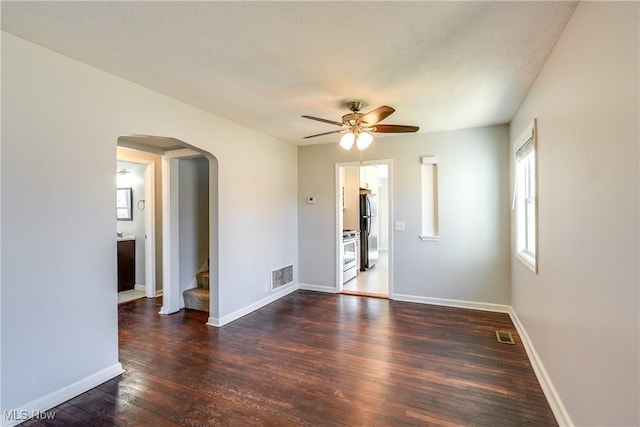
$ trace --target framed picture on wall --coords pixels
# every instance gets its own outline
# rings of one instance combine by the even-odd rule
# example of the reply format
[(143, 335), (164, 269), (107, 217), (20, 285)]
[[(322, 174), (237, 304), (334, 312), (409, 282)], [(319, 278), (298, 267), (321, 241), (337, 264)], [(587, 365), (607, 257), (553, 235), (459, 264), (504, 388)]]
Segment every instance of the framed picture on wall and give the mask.
[(132, 187), (127, 187), (125, 188), (117, 188), (116, 209), (117, 221), (132, 221)]

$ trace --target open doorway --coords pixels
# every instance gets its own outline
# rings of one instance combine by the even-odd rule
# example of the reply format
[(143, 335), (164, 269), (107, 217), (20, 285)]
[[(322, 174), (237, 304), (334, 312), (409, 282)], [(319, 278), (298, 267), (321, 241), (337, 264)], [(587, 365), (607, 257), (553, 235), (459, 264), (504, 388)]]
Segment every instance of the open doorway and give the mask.
[(118, 302), (122, 303), (145, 297), (153, 298), (162, 292), (161, 279), (157, 274), (157, 267), (161, 262), (156, 254), (160, 253), (156, 245), (156, 169), (161, 156), (125, 149), (118, 147), (116, 172), (117, 190), (117, 248), (118, 270)]
[(208, 312), (213, 317), (218, 316), (218, 286), (217, 282), (218, 266), (217, 221), (217, 159), (208, 152), (200, 150), (174, 138), (137, 135), (131, 135), (118, 138), (118, 153), (123, 150), (157, 157), (156, 166), (158, 170), (155, 188), (156, 202), (155, 244), (156, 248), (156, 293), (148, 297), (163, 295), (159, 314), (170, 314), (185, 308), (185, 292), (197, 288), (202, 288), (196, 306), (186, 307)]
[(387, 298), (391, 293), (391, 282), (392, 272), (390, 266), (391, 245), (389, 232), (391, 207), (390, 178), (391, 160), (359, 163), (347, 163), (338, 165), (338, 189), (339, 199), (337, 215), (340, 233), (337, 239), (339, 259), (337, 275), (338, 279), (338, 291), (342, 293)]
[(201, 153), (191, 149), (183, 149), (164, 153), (164, 194), (165, 204), (164, 239), (165, 263), (164, 270), (165, 286), (163, 294), (163, 304), (160, 310), (160, 314), (170, 314), (185, 308), (209, 312), (211, 299), (210, 284), (210, 206), (210, 161)]

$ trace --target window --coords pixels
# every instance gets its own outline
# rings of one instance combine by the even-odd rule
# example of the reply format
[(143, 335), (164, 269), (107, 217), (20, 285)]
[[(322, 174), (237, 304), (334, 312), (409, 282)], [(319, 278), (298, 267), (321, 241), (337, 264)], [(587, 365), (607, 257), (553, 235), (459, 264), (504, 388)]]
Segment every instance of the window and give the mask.
[(536, 132), (534, 120), (516, 142), (515, 159), (515, 173), (514, 198), (513, 207), (515, 211), (516, 241), (516, 257), (536, 273), (537, 270), (537, 211), (536, 207), (537, 201), (536, 185), (537, 181), (536, 170)]
[(433, 156), (425, 156), (421, 158), (422, 167), (421, 171), (422, 185), (422, 230), (420, 238), (423, 240), (428, 240), (435, 241), (439, 240), (438, 207), (438, 170), (437, 157)]

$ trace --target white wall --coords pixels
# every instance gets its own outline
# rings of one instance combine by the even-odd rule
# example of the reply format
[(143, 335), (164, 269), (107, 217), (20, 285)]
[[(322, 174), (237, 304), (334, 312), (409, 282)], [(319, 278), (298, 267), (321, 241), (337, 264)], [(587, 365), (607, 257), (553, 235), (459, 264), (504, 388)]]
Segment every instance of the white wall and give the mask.
[(511, 137), (512, 142), (533, 118), (537, 118), (538, 137), (539, 263), (537, 276), (512, 257), (512, 303), (574, 424), (581, 426), (639, 426), (639, 257), (638, 198), (639, 84), (639, 18), (637, 2), (585, 2), (579, 4), (543, 69), (512, 122)]
[(219, 215), (215, 218), (219, 259), (217, 307), (221, 316), (264, 299), (263, 283), (269, 282), (271, 267), (297, 262), (296, 147), (105, 73), (2, 32), (2, 78), (1, 251), (2, 255), (1, 360), (1, 410), (52, 404), (50, 393), (65, 393), (64, 387), (80, 384), (94, 374), (112, 375), (118, 370), (116, 275), (116, 224), (114, 220), (116, 144), (118, 136), (136, 134), (173, 137), (214, 154), (217, 161)]
[[(363, 152), (364, 160), (394, 159), (390, 175), (392, 189), (392, 220), (406, 221), (406, 231), (392, 231), (390, 236), (393, 253), (394, 273), (393, 280), (395, 297), (439, 298), (503, 304), (509, 304), (509, 200), (508, 169), (508, 126), (496, 126), (448, 132), (378, 138)], [(298, 163), (299, 179), (299, 233), (300, 283), (335, 288), (336, 237), (335, 192), (335, 163), (359, 161), (360, 156), (358, 150), (344, 151), (337, 143), (299, 147)], [(421, 232), (421, 159), (422, 155), (437, 155), (439, 160), (439, 193), (441, 242), (425, 242), (418, 239)], [(307, 196), (315, 196), (317, 201), (314, 205), (306, 204)]]

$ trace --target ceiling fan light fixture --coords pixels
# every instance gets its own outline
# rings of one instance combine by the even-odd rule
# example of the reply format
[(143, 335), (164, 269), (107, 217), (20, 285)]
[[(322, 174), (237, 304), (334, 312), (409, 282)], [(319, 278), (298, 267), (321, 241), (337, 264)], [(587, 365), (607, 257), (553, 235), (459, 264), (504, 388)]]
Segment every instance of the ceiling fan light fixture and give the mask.
[(346, 150), (350, 150), (354, 143), (356, 139), (355, 135), (350, 132), (346, 132), (341, 138), (340, 142), (340, 146)]
[(365, 149), (370, 145), (373, 140), (373, 138), (371, 134), (367, 132), (360, 132), (356, 140), (356, 144), (358, 149), (360, 150), (364, 150)]
[(302, 117), (308, 119), (339, 126), (342, 129), (320, 133), (304, 137), (304, 139), (339, 133), (344, 133), (340, 141), (340, 146), (349, 151), (355, 142), (359, 150), (364, 150), (372, 143), (373, 139), (371, 132), (382, 133), (405, 133), (418, 132), (419, 126), (378, 124), (396, 110), (392, 107), (384, 105), (373, 110), (365, 114), (360, 113), (360, 109), (364, 103), (358, 101), (346, 103), (351, 112), (343, 115), (341, 121), (330, 120), (312, 116), (304, 115)]

